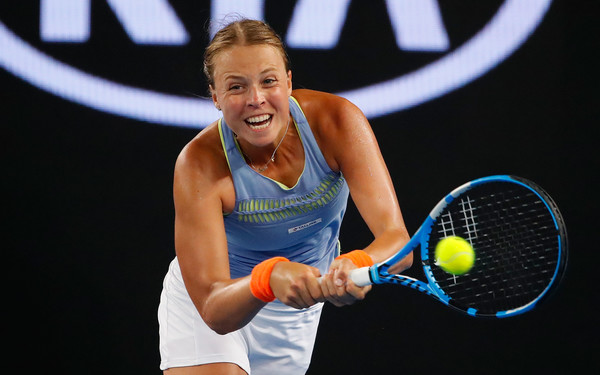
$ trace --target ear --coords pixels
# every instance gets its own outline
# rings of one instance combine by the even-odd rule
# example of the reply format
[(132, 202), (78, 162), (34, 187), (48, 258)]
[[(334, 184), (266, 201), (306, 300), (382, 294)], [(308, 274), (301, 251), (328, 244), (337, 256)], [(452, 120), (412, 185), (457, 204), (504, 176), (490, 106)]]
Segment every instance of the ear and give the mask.
[(288, 96), (291, 96), (293, 88), (292, 85), (292, 72), (290, 69), (287, 73), (287, 86)]
[(216, 93), (216, 92), (212, 86), (213, 85), (209, 85), (209, 87), (211, 94), (212, 99), (215, 106), (219, 111), (221, 110)]

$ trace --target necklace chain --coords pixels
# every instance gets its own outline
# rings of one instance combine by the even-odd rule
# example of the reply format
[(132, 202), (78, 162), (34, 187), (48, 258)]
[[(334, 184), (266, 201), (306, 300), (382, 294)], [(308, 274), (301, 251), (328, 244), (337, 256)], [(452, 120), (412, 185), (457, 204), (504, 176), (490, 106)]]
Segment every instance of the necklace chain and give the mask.
[(281, 145), (284, 139), (288, 132), (291, 121), (291, 115), (290, 117), (287, 124), (286, 130), (284, 134), (273, 152), (269, 160), (265, 163), (263, 167), (259, 168), (256, 167), (253, 162), (251, 158), (242, 150), (243, 155), (250, 161), (250, 166), (254, 169), (261, 173), (268, 169), (270, 163), (275, 161), (275, 155), (277, 151)]

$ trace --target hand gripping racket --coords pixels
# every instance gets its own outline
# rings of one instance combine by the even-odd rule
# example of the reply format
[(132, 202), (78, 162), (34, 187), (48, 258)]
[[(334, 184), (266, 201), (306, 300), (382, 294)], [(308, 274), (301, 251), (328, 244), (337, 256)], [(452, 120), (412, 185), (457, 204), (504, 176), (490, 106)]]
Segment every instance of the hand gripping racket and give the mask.
[[(399, 252), (382, 262), (352, 271), (350, 276), (355, 284), (361, 286), (387, 283), (404, 285), (424, 293), (451, 307), (472, 316), (501, 318), (517, 315), (531, 310), (548, 297), (559, 283), (567, 265), (567, 233), (562, 217), (556, 205), (548, 194), (537, 185), (525, 179), (513, 176), (500, 175), (481, 178), (467, 183), (455, 189), (438, 203), (412, 238)], [(439, 240), (450, 236), (459, 236), (470, 242), (474, 249), (476, 258), (473, 268), (466, 274), (459, 276), (448, 274), (435, 264), (434, 249)], [(421, 261), (427, 282), (401, 275), (388, 273), (388, 269), (421, 244)]]

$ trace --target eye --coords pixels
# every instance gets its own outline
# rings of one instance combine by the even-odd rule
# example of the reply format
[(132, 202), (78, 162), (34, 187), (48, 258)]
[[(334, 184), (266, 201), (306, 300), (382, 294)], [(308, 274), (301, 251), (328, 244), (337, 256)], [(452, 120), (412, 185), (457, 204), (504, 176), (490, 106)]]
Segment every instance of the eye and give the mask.
[(276, 83), (277, 81), (276, 79), (272, 78), (267, 78), (262, 82), (266, 85), (272, 85)]
[(238, 84), (234, 84), (230, 86), (229, 85), (229, 90), (232, 91), (241, 90), (242, 88), (242, 86)]

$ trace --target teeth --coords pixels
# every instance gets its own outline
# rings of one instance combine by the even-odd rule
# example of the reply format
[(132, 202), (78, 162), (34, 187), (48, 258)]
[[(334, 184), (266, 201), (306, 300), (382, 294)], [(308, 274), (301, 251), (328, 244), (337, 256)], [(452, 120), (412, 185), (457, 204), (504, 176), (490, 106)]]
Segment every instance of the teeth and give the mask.
[(267, 127), (268, 127), (269, 123), (267, 123), (263, 125), (250, 125), (252, 129), (259, 130), (263, 129)]
[(257, 123), (265, 121), (269, 119), (270, 117), (270, 115), (266, 114), (265, 115), (261, 115), (252, 117), (247, 119), (246, 121), (251, 124), (253, 123)]
[(252, 117), (249, 118), (245, 120), (248, 125), (253, 129), (256, 130), (261, 130), (266, 128), (269, 126), (272, 116), (268, 114), (263, 114), (265, 115), (260, 115)]

